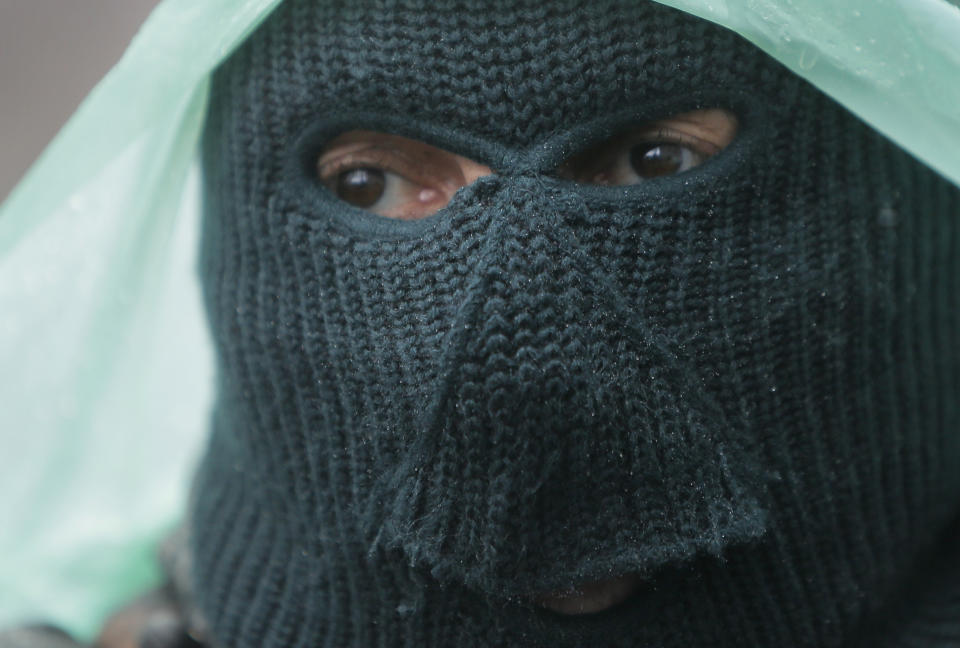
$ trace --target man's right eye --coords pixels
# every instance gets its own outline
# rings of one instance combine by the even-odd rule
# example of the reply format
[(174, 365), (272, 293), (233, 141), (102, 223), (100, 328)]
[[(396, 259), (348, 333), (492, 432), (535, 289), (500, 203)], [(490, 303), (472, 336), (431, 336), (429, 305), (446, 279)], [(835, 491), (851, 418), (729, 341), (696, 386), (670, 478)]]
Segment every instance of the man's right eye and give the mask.
[(330, 187), (339, 198), (352, 205), (360, 208), (367, 209), (374, 207), (383, 196), (387, 187), (388, 177), (394, 175), (374, 167), (349, 169), (340, 173), (337, 177), (334, 187)]
[(427, 144), (399, 136), (367, 131), (351, 131), (340, 136), (327, 145), (317, 162), (318, 179), (338, 198), (355, 207), (390, 218), (402, 220), (415, 220), (431, 215), (446, 205), (458, 189), (472, 182), (478, 177), (492, 173), (489, 168)]
[[(338, 198), (353, 206), (382, 215), (400, 219), (411, 219), (423, 217), (443, 206), (448, 199), (444, 199), (442, 190), (415, 182), (396, 172), (373, 166), (363, 166), (330, 173), (323, 182)], [(443, 204), (436, 205), (441, 200)]]

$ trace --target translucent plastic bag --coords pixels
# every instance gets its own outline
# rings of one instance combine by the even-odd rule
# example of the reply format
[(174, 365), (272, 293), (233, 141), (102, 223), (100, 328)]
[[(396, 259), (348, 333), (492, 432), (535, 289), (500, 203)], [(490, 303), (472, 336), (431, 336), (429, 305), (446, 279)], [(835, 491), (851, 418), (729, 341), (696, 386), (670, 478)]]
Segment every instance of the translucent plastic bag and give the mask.
[[(0, 210), (0, 512), (0, 626), (37, 619), (57, 622), (88, 638), (109, 608), (157, 578), (151, 554), (157, 540), (180, 517), (191, 468), (203, 440), (212, 392), (212, 361), (194, 274), (198, 211), (198, 181), (194, 162), (212, 70), (282, 0), (165, 0), (150, 18), (123, 59), (95, 91)], [(822, 88), (945, 176), (960, 184), (960, 10), (943, 0), (657, 0), (731, 27)]]
[(167, 0), (154, 12), (121, 61), (87, 100), (0, 210), (0, 492), (0, 626), (39, 619), (54, 621), (88, 638), (109, 608), (157, 578), (151, 554), (157, 540), (181, 513), (191, 465), (202, 442), (212, 387), (212, 359), (200, 308), (194, 261), (197, 217), (197, 179), (192, 167), (205, 109), (209, 73), (280, 0)]
[(957, 0), (656, 0), (731, 28), (806, 79), (953, 182), (960, 185), (960, 9)]

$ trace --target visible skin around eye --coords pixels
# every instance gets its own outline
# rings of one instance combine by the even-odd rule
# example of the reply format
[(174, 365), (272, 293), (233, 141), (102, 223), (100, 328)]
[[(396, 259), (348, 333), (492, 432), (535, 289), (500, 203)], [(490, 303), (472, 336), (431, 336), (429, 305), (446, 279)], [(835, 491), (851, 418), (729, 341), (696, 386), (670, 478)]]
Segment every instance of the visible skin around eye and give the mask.
[(437, 211), (447, 204), (457, 190), (472, 183), (481, 177), (493, 174), (492, 169), (467, 158), (409, 138), (371, 131), (357, 130), (339, 135), (326, 146), (317, 163), (318, 178), (327, 188), (345, 202), (389, 218), (408, 220), (423, 218)]
[(574, 156), (560, 166), (556, 173), (561, 177), (583, 183), (613, 186), (636, 184), (653, 178), (682, 173), (698, 166), (724, 149), (731, 143), (738, 129), (738, 119), (729, 111), (714, 108), (693, 111), (641, 125)]
[[(318, 180), (337, 197), (351, 205), (393, 219), (416, 220), (433, 214), (448, 203), (456, 191), (493, 172), (490, 167), (419, 141), (396, 135), (362, 130), (345, 132), (328, 143), (317, 160)], [(730, 111), (715, 108), (692, 111), (641, 125), (574, 156), (557, 168), (556, 176), (577, 182), (602, 185), (628, 185), (659, 177), (685, 172), (701, 164), (731, 143), (738, 129), (738, 121)]]

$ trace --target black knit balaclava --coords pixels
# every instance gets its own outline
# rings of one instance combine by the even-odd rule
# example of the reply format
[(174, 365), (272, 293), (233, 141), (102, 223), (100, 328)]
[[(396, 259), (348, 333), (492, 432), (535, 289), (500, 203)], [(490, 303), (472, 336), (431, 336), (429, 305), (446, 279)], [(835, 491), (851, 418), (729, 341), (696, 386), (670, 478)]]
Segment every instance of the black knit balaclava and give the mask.
[[(196, 484), (191, 517), (195, 594), (215, 645), (226, 648), (816, 647), (960, 645), (960, 536), (952, 526), (960, 510), (960, 192), (738, 36), (675, 10), (638, 0), (366, 1), (288, 0), (215, 75), (204, 149), (206, 201), (202, 275), (218, 355), (219, 391), (210, 445)], [(400, 134), (465, 156), (495, 169), (423, 221), (395, 221), (348, 206), (317, 182), (314, 164), (326, 141), (354, 128)], [(638, 123), (714, 106), (737, 114), (740, 130), (729, 148), (692, 171), (627, 187), (592, 187), (556, 177), (560, 163)], [(626, 574), (638, 574), (643, 584), (628, 600), (599, 614), (566, 617), (535, 605), (538, 595)]]

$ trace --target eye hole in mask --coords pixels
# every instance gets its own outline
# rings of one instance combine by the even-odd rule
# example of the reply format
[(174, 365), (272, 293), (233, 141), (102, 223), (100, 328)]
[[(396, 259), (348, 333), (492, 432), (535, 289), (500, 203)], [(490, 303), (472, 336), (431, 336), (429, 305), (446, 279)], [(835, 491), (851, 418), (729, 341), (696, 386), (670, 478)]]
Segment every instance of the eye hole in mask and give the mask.
[(732, 141), (738, 129), (738, 121), (732, 113), (721, 109), (705, 109), (686, 113), (633, 128), (572, 157), (558, 167), (557, 175), (562, 178), (582, 183), (609, 186), (626, 186), (661, 177), (684, 173), (702, 164), (728, 146)]
[[(494, 171), (490, 167), (422, 142), (400, 136), (370, 131), (356, 130), (342, 134), (327, 144), (317, 160), (317, 172), (320, 182), (337, 197), (350, 205), (393, 219), (416, 220), (431, 215), (446, 205), (457, 190)], [(636, 127), (572, 157), (557, 168), (557, 177), (586, 184), (621, 186), (685, 172), (698, 166), (724, 149), (733, 139), (739, 125), (733, 113), (720, 109), (704, 109), (681, 114)]]
[(416, 220), (433, 214), (447, 204), (457, 190), (492, 172), (489, 167), (422, 142), (400, 136), (370, 131), (357, 130), (344, 133), (327, 144), (317, 162), (318, 179), (338, 198), (351, 205), (386, 217), (404, 220)]

